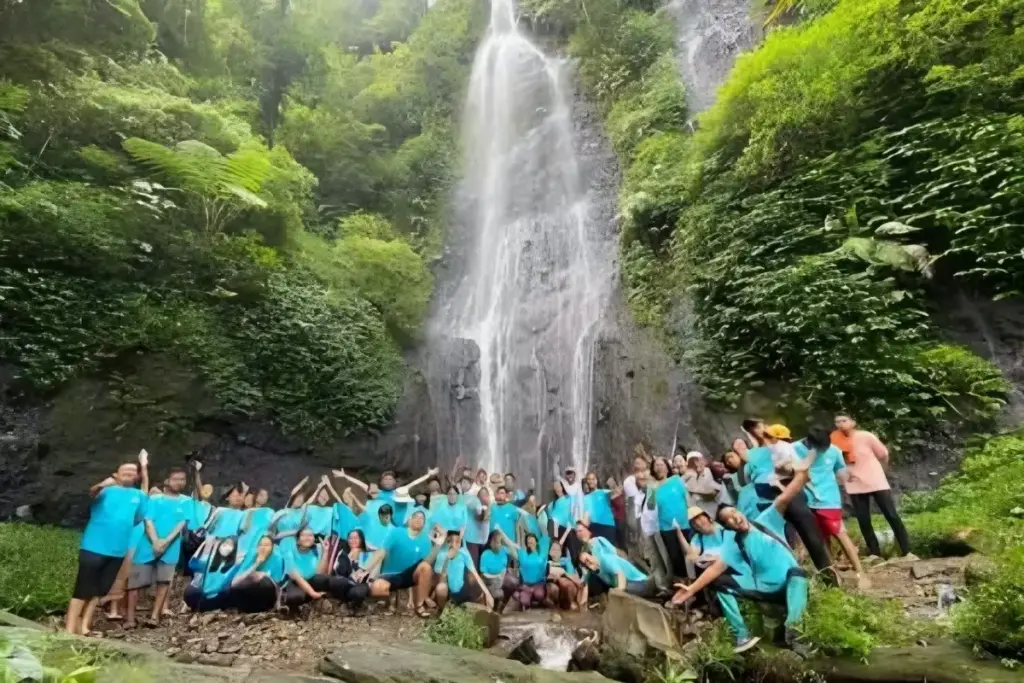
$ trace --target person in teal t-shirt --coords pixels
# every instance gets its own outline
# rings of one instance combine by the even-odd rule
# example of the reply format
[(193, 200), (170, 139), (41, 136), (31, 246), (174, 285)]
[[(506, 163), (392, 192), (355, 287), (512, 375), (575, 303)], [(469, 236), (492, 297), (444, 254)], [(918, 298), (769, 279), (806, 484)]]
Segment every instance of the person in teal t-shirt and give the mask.
[[(528, 533), (525, 537), (523, 544), (516, 547), (515, 556), (518, 562), (519, 580), (519, 586), (512, 598), (518, 601), (521, 609), (525, 610), (536, 604), (543, 604), (547, 597), (547, 586), (546, 586), (548, 554), (550, 539), (546, 537), (542, 539), (533, 534)], [(502, 538), (508, 543), (511, 543), (511, 539), (506, 536)]]
[(561, 482), (557, 480), (552, 485), (555, 497), (553, 501), (547, 505), (546, 509), (548, 517), (554, 526), (550, 534), (555, 537), (561, 536), (565, 529), (573, 527), (575, 520), (572, 519), (572, 498), (565, 494), (564, 488)]
[(232, 537), (220, 539), (210, 535), (189, 562), (189, 566), (193, 573), (193, 579), (184, 591), (184, 602), (193, 611), (197, 612), (230, 609), (234, 606), (229, 585), (240, 567), (237, 539)]
[(124, 624), (125, 629), (134, 627), (136, 610), (140, 590), (156, 584), (154, 601), (150, 621), (150, 625), (158, 625), (172, 580), (175, 574), (180, 558), (182, 535), (187, 526), (189, 517), (193, 511), (191, 499), (182, 494), (187, 483), (186, 472), (183, 468), (172, 468), (166, 482), (166, 493), (149, 498), (144, 518), (144, 532), (135, 546), (128, 583), (127, 607)]
[(284, 561), (271, 536), (265, 534), (256, 541), (250, 552), (242, 559), (239, 571), (231, 581), (231, 590), (233, 606), (243, 612), (256, 613), (272, 610), (277, 604), (279, 591), (286, 579), (286, 570)]
[(547, 597), (549, 602), (564, 609), (576, 610), (581, 608), (582, 603), (579, 599), (582, 595), (583, 582), (576, 570), (570, 558), (564, 553), (563, 546), (571, 530), (567, 529), (561, 538), (551, 542), (548, 554)]
[(494, 600), (474, 566), (471, 556), (462, 543), (461, 535), (456, 529), (447, 533), (447, 544), (437, 555), (433, 569), (438, 578), (435, 590), (435, 598), (438, 610), (442, 611), (449, 600), (457, 606), (470, 602), (481, 602), (493, 610)]
[(598, 584), (607, 590), (617, 590), (641, 597), (653, 597), (656, 591), (653, 581), (628, 560), (613, 552), (602, 551), (594, 554), (585, 552), (580, 554), (580, 563), (588, 570), (588, 574), (594, 575), (598, 580)]
[(685, 483), (679, 474), (672, 474), (672, 466), (667, 459), (659, 457), (654, 460), (652, 467), (652, 480), (649, 484), (647, 503), (649, 509), (656, 510), (659, 532), (668, 555), (669, 565), (668, 570), (675, 577), (687, 577), (684, 551), (679, 543), (675, 533), (675, 527), (687, 525), (686, 513), (688, 505)]
[(706, 587), (713, 586), (723, 611), (735, 635), (737, 653), (755, 646), (759, 639), (750, 635), (739, 608), (737, 598), (784, 600), (787, 608), (786, 627), (786, 643), (792, 647), (801, 648), (795, 627), (802, 618), (807, 605), (808, 593), (808, 580), (784, 538), (785, 521), (782, 515), (790, 502), (801, 493), (809, 478), (807, 469), (812, 466), (816, 455), (813, 451), (808, 457), (795, 465), (793, 479), (767, 509), (755, 519), (749, 519), (734, 507), (723, 506), (718, 512), (718, 522), (736, 534), (721, 547), (721, 555), (690, 586), (680, 589), (672, 598), (672, 605), (682, 605)]
[(518, 579), (510, 569), (510, 550), (514, 553), (516, 549), (510, 540), (507, 548), (505, 538), (500, 530), (495, 530), (488, 535), (486, 546), (479, 557), (479, 570), (489, 593), (499, 606), (503, 605), (513, 594), (518, 586)]
[(419, 616), (426, 617), (430, 615), (424, 606), (434, 579), (433, 565), (438, 552), (445, 539), (443, 530), (436, 530), (432, 535), (425, 532), (425, 512), (417, 510), (410, 514), (407, 527), (397, 527), (389, 534), (383, 547), (376, 551), (366, 571), (371, 574), (376, 567), (381, 566), (381, 576), (371, 584), (371, 596), (378, 598), (389, 597), (392, 590), (413, 589), (413, 606)]
[(508, 490), (503, 486), (499, 486), (495, 491), (495, 503), (491, 510), (490, 530), (500, 529), (509, 539), (516, 539), (516, 529), (519, 521), (521, 510), (515, 505), (508, 501)]
[(611, 502), (614, 496), (621, 495), (621, 491), (615, 492), (600, 488), (596, 472), (589, 472), (584, 479), (586, 491), (583, 497), (583, 518), (588, 527), (594, 535), (607, 539), (614, 546), (619, 547), (620, 543)]

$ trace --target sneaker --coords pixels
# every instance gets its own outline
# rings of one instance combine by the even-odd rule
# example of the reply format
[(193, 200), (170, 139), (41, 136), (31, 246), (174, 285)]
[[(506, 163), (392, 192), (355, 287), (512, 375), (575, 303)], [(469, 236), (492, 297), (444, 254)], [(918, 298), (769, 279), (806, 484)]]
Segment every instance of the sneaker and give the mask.
[(796, 654), (805, 659), (809, 658), (812, 653), (812, 648), (805, 642), (801, 638), (799, 633), (794, 629), (786, 626), (784, 639), (787, 647)]
[(757, 645), (760, 641), (760, 637), (747, 637), (742, 639), (738, 639), (734, 648), (734, 653), (739, 654), (748, 651)]

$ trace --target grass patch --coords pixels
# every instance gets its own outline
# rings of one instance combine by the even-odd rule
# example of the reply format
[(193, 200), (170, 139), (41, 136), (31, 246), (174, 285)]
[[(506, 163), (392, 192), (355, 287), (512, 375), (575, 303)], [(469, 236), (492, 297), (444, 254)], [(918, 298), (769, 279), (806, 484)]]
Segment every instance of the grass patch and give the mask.
[(816, 650), (826, 655), (853, 657), (866, 660), (876, 645), (900, 646), (912, 644), (920, 630), (904, 616), (901, 604), (895, 600), (883, 600), (850, 594), (839, 588), (827, 587), (814, 582), (811, 589), (810, 604), (799, 629), (806, 641)]
[(27, 618), (36, 618), (65, 610), (71, 596), (76, 572), (80, 533), (74, 530), (17, 523), (0, 523), (0, 608)]
[(1024, 660), (1024, 548), (1019, 547), (1009, 551), (998, 560), (993, 570), (968, 590), (966, 601), (953, 610), (953, 631), (957, 638), (974, 646), (1005, 658)]
[(460, 607), (448, 606), (438, 618), (428, 625), (424, 632), (424, 636), (428, 642), (476, 650), (482, 649), (484, 645), (484, 631), (475, 621), (472, 615), (465, 609)]

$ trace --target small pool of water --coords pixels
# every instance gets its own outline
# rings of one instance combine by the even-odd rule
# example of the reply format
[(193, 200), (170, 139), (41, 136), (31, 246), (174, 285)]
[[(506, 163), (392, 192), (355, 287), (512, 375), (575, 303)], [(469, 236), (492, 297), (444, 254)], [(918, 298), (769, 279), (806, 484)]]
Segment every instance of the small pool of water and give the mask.
[(532, 635), (535, 648), (540, 658), (539, 666), (544, 669), (566, 671), (579, 640), (574, 630), (568, 627), (552, 623), (542, 623), (516, 624), (510, 625), (502, 629), (502, 635), (515, 639), (527, 634)]

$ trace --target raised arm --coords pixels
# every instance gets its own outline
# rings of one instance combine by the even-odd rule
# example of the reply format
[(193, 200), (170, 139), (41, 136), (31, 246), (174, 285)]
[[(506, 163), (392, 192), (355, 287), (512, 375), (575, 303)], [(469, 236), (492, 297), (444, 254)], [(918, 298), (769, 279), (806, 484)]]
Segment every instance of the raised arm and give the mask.
[(337, 478), (344, 478), (354, 485), (366, 492), (369, 490), (369, 485), (346, 473), (344, 469), (332, 470), (332, 474)]
[(322, 487), (326, 489), (337, 502), (342, 503), (343, 501), (334, 488), (332, 483), (327, 475), (322, 476)]
[(354, 496), (351, 491), (351, 487), (345, 489), (342, 495), (342, 502), (350, 506), (355, 511), (361, 513), (365, 511), (365, 505)]
[(684, 534), (677, 520), (673, 520), (673, 525), (677, 539), (686, 556), (691, 562), (695, 562), (700, 557), (696, 551), (689, 543), (686, 539)]
[(150, 487), (150, 480), (148, 468), (148, 453), (145, 449), (141, 449), (138, 456), (141, 478), (141, 485), (143, 493), (148, 495)]
[(439, 468), (430, 468), (425, 474), (403, 486), (397, 488), (400, 491), (409, 491), (414, 487), (425, 482), (439, 473)]
[(194, 488), (192, 494), (193, 499), (197, 500), (201, 500), (202, 480), (201, 475), (202, 463), (197, 460), (193, 462), (194, 480)]
[(808, 469), (811, 465), (816, 457), (816, 453), (812, 450), (807, 457), (794, 466), (794, 477), (772, 504), (780, 514), (784, 513), (794, 498), (801, 493), (802, 490), (809, 480), (809, 476)]
[(89, 488), (89, 494), (92, 498), (98, 496), (103, 489), (116, 485), (116, 481), (114, 477), (110, 476)]

